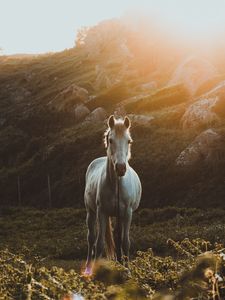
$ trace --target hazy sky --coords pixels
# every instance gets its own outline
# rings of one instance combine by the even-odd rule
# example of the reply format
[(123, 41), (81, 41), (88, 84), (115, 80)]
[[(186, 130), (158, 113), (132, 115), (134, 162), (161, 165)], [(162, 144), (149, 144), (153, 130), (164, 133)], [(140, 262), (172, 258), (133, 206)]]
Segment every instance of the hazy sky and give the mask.
[(225, 26), (225, 0), (80, 0), (0, 0), (0, 46), (3, 50), (3, 54), (24, 53), (39, 53), (62, 50), (73, 46), (77, 29), (83, 26), (88, 26), (96, 24), (102, 20), (131, 14), (132, 15), (144, 13), (150, 19), (154, 16), (166, 27), (172, 28), (178, 32), (192, 36), (214, 36), (218, 30), (224, 30)]

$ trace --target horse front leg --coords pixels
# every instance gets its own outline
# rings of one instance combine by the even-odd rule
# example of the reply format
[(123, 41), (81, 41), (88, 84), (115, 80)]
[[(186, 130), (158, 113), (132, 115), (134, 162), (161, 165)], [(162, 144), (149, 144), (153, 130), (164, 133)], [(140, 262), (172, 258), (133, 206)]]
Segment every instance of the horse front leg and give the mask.
[(101, 257), (103, 253), (105, 240), (106, 228), (107, 217), (105, 213), (102, 211), (101, 207), (98, 207), (97, 212), (97, 213), (98, 231), (96, 247), (95, 252), (95, 259), (97, 259)]
[(95, 241), (95, 226), (96, 216), (94, 212), (90, 210), (90, 211), (87, 212), (86, 222), (88, 229), (87, 237), (88, 245), (88, 252), (86, 264), (85, 274), (89, 275), (90, 273), (91, 275), (91, 264), (93, 249)]
[(114, 230), (114, 237), (116, 252), (116, 257), (117, 261), (121, 263), (122, 261), (122, 244), (121, 246), (122, 238), (122, 224), (121, 219), (119, 222), (117, 217), (116, 224)]
[(126, 212), (124, 216), (123, 223), (123, 232), (122, 245), (123, 253), (125, 261), (126, 266), (127, 265), (129, 261), (129, 257), (130, 243), (130, 239), (129, 235), (130, 227), (132, 219), (132, 209), (129, 208)]

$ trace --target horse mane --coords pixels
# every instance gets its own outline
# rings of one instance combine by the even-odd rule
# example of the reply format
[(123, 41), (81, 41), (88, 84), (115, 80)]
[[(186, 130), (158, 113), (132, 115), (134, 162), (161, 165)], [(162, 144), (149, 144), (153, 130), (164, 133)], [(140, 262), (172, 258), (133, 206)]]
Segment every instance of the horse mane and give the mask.
[(105, 132), (104, 131), (104, 135), (103, 139), (105, 148), (107, 149), (108, 145), (108, 140), (110, 129), (111, 128), (107, 128)]

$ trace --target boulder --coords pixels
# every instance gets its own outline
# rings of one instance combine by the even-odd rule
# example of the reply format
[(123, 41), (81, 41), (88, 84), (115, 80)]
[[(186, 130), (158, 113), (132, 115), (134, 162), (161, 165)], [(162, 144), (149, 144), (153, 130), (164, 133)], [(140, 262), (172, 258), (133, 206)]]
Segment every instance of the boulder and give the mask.
[(219, 83), (216, 87), (207, 93), (203, 95), (191, 104), (186, 110), (181, 120), (184, 129), (204, 124), (210, 124), (215, 123), (220, 121), (220, 118), (225, 116), (225, 80), (224, 82)]
[(149, 116), (140, 114), (130, 114), (128, 115), (132, 122), (133, 123), (135, 123), (141, 125), (145, 125), (150, 123), (154, 118), (153, 116)]
[(71, 85), (64, 89), (60, 94), (63, 98), (66, 98), (72, 96), (77, 99), (77, 100), (81, 102), (85, 102), (88, 101), (89, 95), (88, 91), (85, 89), (76, 85), (77, 84), (71, 84)]
[(216, 113), (212, 111), (212, 107), (215, 105), (218, 100), (217, 96), (216, 98), (201, 99), (188, 107), (181, 120), (182, 124), (182, 125), (184, 129), (197, 126), (203, 124), (211, 124), (218, 121), (219, 119)]
[(217, 133), (212, 129), (208, 129), (199, 134), (195, 139), (187, 148), (182, 151), (176, 160), (176, 164), (180, 166), (191, 166), (195, 164), (197, 162), (201, 160), (207, 161), (213, 159), (213, 146), (214, 146), (218, 143), (220, 139), (220, 135)]
[(197, 57), (189, 57), (179, 65), (172, 76), (172, 77), (168, 84), (169, 85), (183, 84), (192, 96), (193, 95), (194, 95), (198, 88), (205, 82), (206, 82), (217, 75), (219, 75), (218, 74), (214, 66), (210, 64), (207, 60)]
[(90, 111), (84, 104), (80, 104), (76, 106), (74, 111), (75, 115), (75, 120), (77, 121), (81, 121), (85, 119), (85, 117), (87, 117), (89, 115)]
[(71, 84), (66, 88), (56, 95), (56, 97), (48, 103), (49, 105), (54, 107), (59, 111), (72, 111), (76, 104), (84, 103), (88, 102), (89, 98), (89, 94), (87, 90), (74, 84)]
[(101, 107), (99, 107), (94, 110), (86, 117), (85, 121), (88, 122), (99, 122), (103, 121), (107, 118), (107, 114), (105, 110)]

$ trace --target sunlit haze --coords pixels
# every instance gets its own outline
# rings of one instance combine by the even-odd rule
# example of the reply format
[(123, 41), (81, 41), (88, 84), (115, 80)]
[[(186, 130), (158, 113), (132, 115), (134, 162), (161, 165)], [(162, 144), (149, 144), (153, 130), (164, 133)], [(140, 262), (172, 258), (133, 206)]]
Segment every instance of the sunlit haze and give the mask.
[(92, 26), (105, 19), (127, 17), (140, 18), (143, 14), (149, 21), (153, 20), (172, 35), (182, 39), (201, 40), (209, 41), (213, 43), (216, 38), (219, 40), (225, 31), (225, 1), (221, 0), (149, 0), (125, 0), (121, 1), (117, 0), (112, 1), (100, 0), (84, 0), (80, 1), (76, 0), (0, 0), (0, 46), (3, 54), (28, 53), (40, 53), (58, 51), (73, 47), (77, 30), (83, 26)]

